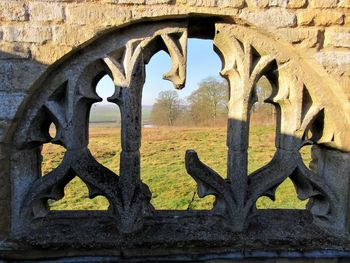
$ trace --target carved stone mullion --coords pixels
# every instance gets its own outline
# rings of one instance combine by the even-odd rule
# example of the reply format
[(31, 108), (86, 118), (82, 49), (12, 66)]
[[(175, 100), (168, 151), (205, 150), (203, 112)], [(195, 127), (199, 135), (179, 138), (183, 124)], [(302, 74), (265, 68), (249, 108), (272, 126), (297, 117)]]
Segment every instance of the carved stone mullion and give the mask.
[[(227, 170), (227, 177), (230, 179), (231, 183), (232, 192), (237, 205), (236, 209), (238, 214), (243, 216), (242, 210), (245, 204), (247, 189), (247, 177), (248, 173), (247, 169), (248, 161), (248, 153), (249, 127), (249, 108), (250, 106), (246, 99), (246, 94), (240, 99), (232, 98), (236, 94), (241, 92), (240, 88), (244, 90), (245, 83), (241, 86), (233, 86), (236, 81), (232, 82), (230, 80), (231, 93), (230, 91), (231, 97), (228, 105), (229, 109), (228, 127), (227, 134), (228, 157)], [(239, 223), (245, 220), (238, 220)], [(238, 117), (236, 113), (240, 113)], [(232, 116), (234, 112), (235, 117)]]
[(229, 82), (230, 92), (230, 96), (228, 106), (228, 122), (227, 139), (228, 153), (227, 176), (231, 182), (231, 191), (236, 203), (235, 217), (233, 219), (234, 228), (239, 231), (244, 229), (245, 224), (248, 211), (245, 208), (248, 190), (248, 173), (247, 169), (248, 163), (249, 123), (250, 115), (250, 110), (255, 101), (254, 100), (253, 88), (255, 83), (251, 81), (251, 73), (253, 65), (252, 49), (250, 43), (240, 41), (235, 38), (228, 27), (217, 25), (216, 34), (214, 41), (215, 46), (220, 52), (222, 59), (225, 63), (224, 68), (221, 73)]
[[(141, 189), (140, 168), (140, 157), (141, 135), (141, 108), (142, 90), (145, 79), (143, 62), (139, 61), (133, 74), (134, 76), (131, 81), (131, 85), (127, 88), (122, 88), (121, 123), (121, 138), (122, 150), (120, 164), (120, 178), (119, 187), (121, 190), (123, 200), (125, 216), (125, 228), (129, 229), (131, 233), (135, 228), (139, 228), (142, 220), (143, 202), (143, 198)], [(135, 218), (128, 217), (129, 214), (134, 216)]]
[[(142, 90), (145, 80), (145, 64), (157, 49), (149, 46), (156, 37), (156, 36), (143, 39), (131, 40), (124, 48), (113, 54), (107, 56), (104, 61), (112, 73), (117, 92), (108, 100), (119, 105), (121, 113), (121, 142), (122, 150), (120, 164), (120, 178), (118, 186), (121, 196), (123, 207), (119, 212), (121, 221), (120, 231), (127, 233), (134, 232), (140, 229), (143, 224), (143, 213), (151, 207), (150, 202), (151, 194), (147, 186), (142, 183), (140, 177), (140, 157), (141, 135)], [(168, 73), (163, 78), (171, 80), (176, 88), (183, 88), (185, 81), (185, 70), (187, 39), (187, 31), (182, 29), (179, 32), (171, 30), (165, 32), (161, 32), (161, 38), (167, 48), (173, 63), (172, 70)], [(142, 56), (145, 52), (146, 57)]]
[(65, 96), (64, 101), (62, 107), (64, 107), (65, 111), (65, 113), (64, 117), (66, 121), (66, 124), (63, 130), (64, 135), (66, 144), (65, 146), (68, 151), (72, 149), (76, 149), (81, 147), (76, 144), (79, 144), (77, 140), (76, 141), (76, 136), (77, 134), (75, 133), (76, 129), (79, 125), (74, 117), (77, 100), (77, 94), (76, 90), (77, 88), (77, 84), (76, 80), (70, 79), (72, 80), (68, 80), (67, 88), (65, 92)]
[(129, 233), (139, 230), (143, 224), (143, 212), (149, 203), (151, 197), (149, 192), (142, 183), (140, 177), (140, 159), (141, 131), (142, 91), (145, 80), (145, 67), (142, 54), (140, 47), (129, 45), (125, 49), (124, 60), (132, 59), (131, 64), (126, 67), (122, 66), (122, 64), (126, 65), (128, 61), (124, 61), (121, 65), (111, 58), (105, 59), (105, 61), (112, 73), (116, 84), (121, 84), (124, 86), (117, 86), (115, 94), (108, 100), (119, 105), (121, 116), (121, 144), (122, 150), (120, 158), (120, 174), (118, 188), (120, 192), (122, 201), (122, 206), (119, 212), (120, 220), (120, 230), (125, 233)]

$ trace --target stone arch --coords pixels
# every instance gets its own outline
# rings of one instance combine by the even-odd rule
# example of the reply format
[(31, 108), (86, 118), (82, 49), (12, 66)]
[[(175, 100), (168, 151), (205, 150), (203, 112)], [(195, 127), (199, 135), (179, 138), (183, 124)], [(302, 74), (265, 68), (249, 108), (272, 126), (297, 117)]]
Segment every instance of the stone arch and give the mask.
[[(332, 184), (325, 178), (303, 166), (298, 150), (305, 143), (314, 143), (319, 151), (325, 154), (323, 147), (344, 151), (350, 150), (346, 132), (349, 126), (348, 105), (343, 96), (336, 96), (337, 88), (333, 87), (329, 79), (325, 79), (325, 83), (318, 83), (319, 69), (314, 70), (287, 44), (277, 42), (273, 37), (246, 26), (238, 25), (224, 19), (198, 18), (161, 21), (132, 25), (106, 35), (94, 41), (49, 70), (36, 85), (36, 90), (26, 104), (13, 138), (11, 174), (14, 192), (12, 198), (12, 231), (15, 237), (22, 239), (31, 244), (39, 244), (61, 242), (68, 244), (60, 233), (59, 225), (69, 232), (72, 240), (84, 240), (83, 228), (72, 230), (75, 220), (81, 220), (90, 229), (99, 228), (99, 236), (82, 241), (83, 245), (105, 242), (111, 246), (120, 247), (123, 242), (121, 233), (132, 234), (145, 228), (151, 229), (163, 224), (163, 220), (177, 216), (154, 211), (150, 205), (150, 193), (147, 186), (140, 181), (139, 166), (141, 93), (144, 80), (144, 66), (154, 53), (164, 48), (172, 59), (172, 70), (164, 76), (173, 83), (176, 88), (184, 87), (186, 72), (186, 37), (197, 36), (204, 38), (213, 38), (215, 47), (223, 62), (222, 75), (228, 79), (231, 91), (229, 121), (228, 147), (229, 165), (227, 180), (222, 179), (218, 174), (199, 160), (197, 154), (191, 150), (186, 153), (186, 167), (188, 172), (197, 182), (200, 195), (214, 194), (217, 200), (213, 211), (200, 211), (196, 214), (185, 214), (182, 223), (190, 224), (176, 237), (190, 243), (183, 234), (187, 231), (194, 234), (198, 243), (204, 242), (196, 232), (207, 231), (211, 225), (217, 223), (230, 233), (241, 233), (247, 230), (252, 216), (256, 215), (253, 208), (257, 198), (263, 195), (272, 196), (275, 188), (287, 177), (293, 177), (301, 198), (312, 198), (309, 211), (315, 224), (346, 232), (346, 218)], [(91, 88), (98, 78), (106, 72), (112, 77), (116, 86), (116, 93), (109, 99), (120, 107), (122, 115), (122, 139), (121, 172), (119, 176), (97, 163), (90, 154), (87, 145), (86, 119), (92, 102), (99, 99)], [(278, 150), (272, 162), (248, 177), (246, 156), (249, 125), (249, 110), (254, 100), (252, 88), (261, 75), (266, 75), (275, 89), (270, 101), (279, 108), (279, 135), (276, 141)], [(108, 212), (82, 213), (72, 219), (72, 214), (50, 213), (44, 205), (48, 198), (60, 198), (62, 187), (76, 173), (88, 185), (91, 197), (100, 194), (106, 196), (112, 205)], [(50, 141), (64, 146), (68, 150), (61, 167), (44, 177), (40, 177), (40, 144)], [(53, 141), (46, 135), (49, 122), (54, 122), (59, 131)], [(138, 242), (146, 244), (147, 236), (142, 236), (126, 242), (131, 246)], [(323, 129), (320, 136), (306, 138), (306, 131)], [(222, 230), (214, 229), (213, 239), (223, 235)], [(312, 126), (321, 114), (321, 128)], [(163, 242), (165, 237), (154, 236), (154, 243)], [(306, 91), (313, 101), (305, 103)], [(180, 226), (175, 224), (169, 231), (177, 231)], [(52, 230), (52, 235), (44, 234), (46, 228)], [(207, 215), (211, 216), (210, 222), (203, 220)], [(22, 160), (22, 167), (13, 164)], [(117, 239), (115, 244), (110, 237)], [(257, 35), (262, 42), (256, 41)], [(26, 179), (21, 177), (26, 172)]]

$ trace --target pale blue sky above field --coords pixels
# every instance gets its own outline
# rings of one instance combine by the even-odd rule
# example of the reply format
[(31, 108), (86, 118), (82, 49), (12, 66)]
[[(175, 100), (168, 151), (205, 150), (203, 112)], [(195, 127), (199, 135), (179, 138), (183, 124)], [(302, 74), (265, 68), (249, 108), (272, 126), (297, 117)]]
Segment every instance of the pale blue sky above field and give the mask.
[[(178, 91), (180, 98), (185, 99), (193, 91), (198, 88), (198, 83), (203, 79), (210, 76), (215, 77), (219, 77), (219, 73), (221, 69), (221, 61), (213, 49), (212, 41), (210, 40), (189, 39), (188, 43), (187, 74), (186, 85), (183, 90)], [(153, 57), (148, 65), (146, 65), (146, 80), (143, 91), (143, 96), (142, 105), (152, 105), (155, 101), (160, 91), (169, 90), (175, 90), (171, 82), (162, 79), (163, 74), (170, 70), (171, 66), (170, 58), (168, 54), (162, 51), (153, 56)], [(105, 77), (97, 84), (97, 93), (105, 99), (113, 94), (114, 90), (114, 85), (112, 81), (109, 77)]]

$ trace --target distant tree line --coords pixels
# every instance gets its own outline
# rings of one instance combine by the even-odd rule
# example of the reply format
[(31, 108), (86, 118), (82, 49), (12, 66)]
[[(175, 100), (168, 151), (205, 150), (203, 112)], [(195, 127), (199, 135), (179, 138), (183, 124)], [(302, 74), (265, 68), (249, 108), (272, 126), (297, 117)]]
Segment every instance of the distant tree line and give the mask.
[[(212, 77), (208, 77), (200, 82), (197, 89), (192, 92), (187, 98), (186, 100), (181, 100), (177, 92), (173, 90), (165, 91), (160, 92), (152, 109), (151, 116), (150, 116), (152, 124), (159, 126), (172, 126), (176, 125), (181, 126), (220, 126), (226, 124), (228, 110), (229, 90), (228, 84), (226, 80)], [(267, 98), (270, 92), (266, 81), (260, 81), (260, 85), (256, 89), (258, 97), (258, 101), (254, 106), (252, 111), (256, 111), (261, 109), (265, 109), (266, 105), (263, 100)], [(270, 113), (274, 110), (268, 107), (266, 111)]]

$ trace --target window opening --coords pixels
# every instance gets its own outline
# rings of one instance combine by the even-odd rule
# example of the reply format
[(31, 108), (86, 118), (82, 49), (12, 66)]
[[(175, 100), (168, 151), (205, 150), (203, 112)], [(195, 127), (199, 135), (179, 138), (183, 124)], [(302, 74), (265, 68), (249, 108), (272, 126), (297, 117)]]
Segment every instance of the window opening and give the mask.
[(89, 197), (89, 193), (88, 188), (84, 182), (76, 175), (64, 188), (64, 197), (58, 201), (50, 200), (49, 198), (48, 202), (51, 210), (107, 210), (109, 206), (109, 202), (105, 197), (101, 196), (97, 196), (91, 199)]
[(98, 162), (117, 174), (119, 174), (119, 167), (121, 147), (120, 137), (121, 133), (120, 128), (121, 123), (120, 110), (116, 104), (108, 102), (107, 99), (113, 95), (115, 91), (115, 86), (112, 79), (109, 75), (104, 75), (96, 85), (96, 92), (99, 97), (103, 99), (101, 102), (95, 103), (91, 107), (89, 123), (89, 149)]
[[(213, 50), (213, 44), (212, 40), (188, 39), (188, 51), (186, 85), (181, 91), (174, 90), (172, 83), (162, 80), (162, 75), (171, 67), (169, 56), (163, 51), (157, 53), (151, 60), (146, 68), (146, 81), (143, 92), (143, 117), (141, 174), (143, 182), (149, 186), (152, 193), (152, 204), (157, 209), (193, 210), (200, 209), (211, 209), (215, 198), (211, 196), (199, 198), (195, 181), (187, 173), (184, 162), (184, 155), (187, 149), (195, 149), (201, 156), (203, 161), (214, 168), (224, 176), (226, 176), (226, 157), (227, 153), (226, 140), (227, 103), (228, 91), (227, 82), (218, 75), (221, 68), (220, 60)], [(203, 62), (203, 53), (206, 58)], [(219, 158), (213, 158), (214, 154)]]

